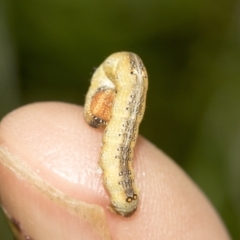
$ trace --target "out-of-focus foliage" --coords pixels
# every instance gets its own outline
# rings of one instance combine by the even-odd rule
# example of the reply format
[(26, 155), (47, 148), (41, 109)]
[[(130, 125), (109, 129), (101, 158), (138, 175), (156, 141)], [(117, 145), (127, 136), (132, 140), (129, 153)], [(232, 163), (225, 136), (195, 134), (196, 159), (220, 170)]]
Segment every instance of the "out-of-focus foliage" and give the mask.
[(234, 239), (240, 239), (240, 187), (240, 90), (240, 49), (239, 2), (229, 0), (211, 0), (188, 1), (166, 0), (131, 1), (127, 0), (115, 1), (43, 0), (27, 1), (10, 0), (1, 8), (0, 35), (0, 87), (0, 114), (4, 114), (15, 107), (36, 101), (54, 100), (83, 104), (91, 75), (96, 67), (110, 54), (117, 51), (133, 51), (140, 55), (146, 65), (150, 79), (146, 114), (140, 130), (143, 135), (162, 149), (181, 165), (203, 190), (218, 210)]
[(13, 238), (12, 234), (10, 230), (10, 228), (7, 224), (7, 222), (5, 218), (1, 209), (0, 210), (0, 239), (3, 240), (12, 240)]
[(12, 45), (13, 41), (10, 36), (10, 30), (7, 24), (7, 16), (5, 7), (0, 0), (0, 118), (10, 110), (14, 109), (18, 105), (20, 100), (19, 95), (19, 91), (20, 91), (19, 87), (17, 83), (16, 58)]

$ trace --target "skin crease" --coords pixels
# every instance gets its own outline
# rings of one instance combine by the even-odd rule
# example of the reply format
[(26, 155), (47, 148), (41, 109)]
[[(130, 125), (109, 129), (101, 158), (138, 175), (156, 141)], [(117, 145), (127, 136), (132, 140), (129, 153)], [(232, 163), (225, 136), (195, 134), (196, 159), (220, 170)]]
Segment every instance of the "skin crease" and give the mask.
[(60, 206), (44, 197), (41, 191), (31, 187), (27, 179), (21, 179), (4, 167), (0, 159), (0, 181), (7, 184), (0, 186), (0, 199), (6, 211), (20, 223), (25, 233), (29, 235), (34, 239), (42, 240), (55, 239), (54, 236), (58, 236), (57, 239), (111, 239), (118, 240), (122, 239), (151, 240), (163, 239), (210, 240), (214, 239), (225, 240), (230, 238), (218, 215), (206, 198), (192, 181), (188, 177), (172, 160), (153, 145), (143, 138), (139, 137), (135, 148), (134, 165), (136, 180), (140, 190), (140, 202), (137, 210), (132, 217), (126, 218), (111, 213), (107, 207), (109, 203), (109, 198), (102, 184), (102, 179), (97, 167), (101, 145), (102, 132), (88, 126), (83, 117), (83, 111), (81, 107), (69, 104), (53, 103), (38, 103), (25, 106), (16, 110), (5, 117), (0, 124), (0, 147), (6, 150), (37, 174), (47, 183), (75, 199), (100, 206), (105, 216), (106, 226), (111, 236), (110, 238), (99, 237), (90, 225), (80, 220), (65, 207)]

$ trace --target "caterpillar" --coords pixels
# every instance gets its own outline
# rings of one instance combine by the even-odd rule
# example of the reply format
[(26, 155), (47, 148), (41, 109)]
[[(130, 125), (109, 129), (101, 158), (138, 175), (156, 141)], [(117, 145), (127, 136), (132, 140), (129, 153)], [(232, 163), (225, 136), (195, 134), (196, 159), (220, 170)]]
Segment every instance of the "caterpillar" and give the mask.
[(136, 210), (139, 200), (139, 191), (135, 183), (134, 177), (133, 164), (134, 148), (138, 134), (139, 125), (143, 117), (145, 109), (146, 97), (148, 86), (148, 79), (146, 70), (140, 57), (133, 53), (129, 52), (119, 52), (111, 55), (97, 68), (92, 77), (90, 87), (86, 96), (84, 111), (84, 116), (89, 125), (96, 128), (105, 127), (102, 143), (99, 164), (103, 172), (103, 183), (109, 194), (111, 203), (110, 209), (123, 216), (130, 216)]

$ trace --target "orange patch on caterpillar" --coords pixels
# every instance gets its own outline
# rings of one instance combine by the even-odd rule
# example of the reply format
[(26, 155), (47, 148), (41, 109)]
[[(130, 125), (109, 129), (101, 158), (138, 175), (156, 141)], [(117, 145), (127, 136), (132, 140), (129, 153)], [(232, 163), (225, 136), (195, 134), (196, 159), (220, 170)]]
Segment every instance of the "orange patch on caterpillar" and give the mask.
[(116, 94), (114, 93), (116, 92), (110, 89), (99, 90), (93, 97), (90, 106), (90, 110), (92, 115), (104, 121), (104, 122), (108, 122), (110, 120), (111, 116), (111, 111), (113, 102)]

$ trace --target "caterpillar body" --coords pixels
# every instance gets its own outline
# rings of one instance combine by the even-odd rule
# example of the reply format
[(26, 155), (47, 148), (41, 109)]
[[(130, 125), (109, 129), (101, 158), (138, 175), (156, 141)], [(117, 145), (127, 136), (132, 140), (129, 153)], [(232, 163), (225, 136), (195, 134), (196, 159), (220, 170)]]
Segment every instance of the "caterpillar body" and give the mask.
[(91, 85), (87, 94), (85, 103), (84, 112), (85, 119), (91, 126), (96, 128), (101, 127), (105, 127), (105, 129), (102, 142), (103, 142), (100, 156), (99, 165), (103, 171), (103, 183), (109, 194), (111, 202), (111, 209), (123, 216), (129, 216), (136, 210), (139, 200), (139, 191), (135, 184), (133, 166), (134, 147), (137, 139), (139, 126), (145, 110), (146, 95), (148, 86), (148, 79), (146, 70), (140, 58), (136, 54), (129, 52), (119, 52), (111, 55), (97, 68), (91, 80)]

